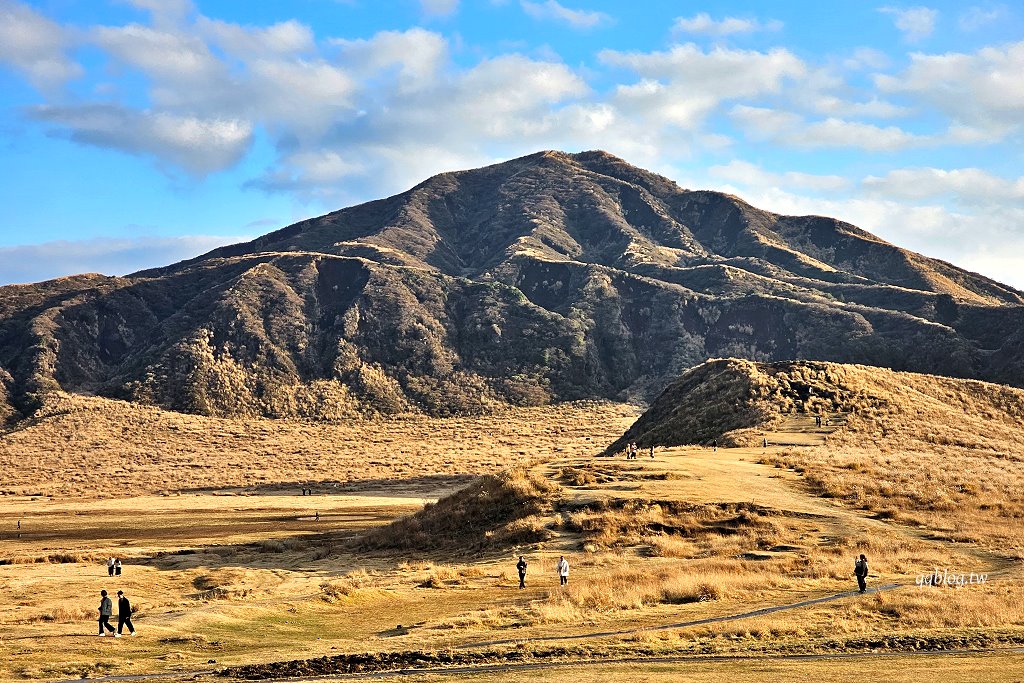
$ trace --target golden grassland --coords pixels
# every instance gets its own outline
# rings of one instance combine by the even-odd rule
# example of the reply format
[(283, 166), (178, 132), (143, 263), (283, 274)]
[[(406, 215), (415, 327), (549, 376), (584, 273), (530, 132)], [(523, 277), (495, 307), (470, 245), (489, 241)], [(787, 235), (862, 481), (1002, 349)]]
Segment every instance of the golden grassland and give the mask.
[[(610, 660), (589, 668), (524, 670), (514, 675), (527, 679), (572, 676), (581, 680), (777, 679), (878, 680), (898, 662), (901, 680), (919, 680), (955, 665), (949, 680), (1020, 680), (1000, 673), (1022, 661), (1019, 654), (814, 660), (740, 660), (613, 664), (628, 657), (828, 655), (1007, 646), (1024, 642), (1020, 441), (996, 402), (979, 393), (969, 411), (951, 402), (888, 404), (890, 409), (831, 416), (829, 429), (817, 429), (809, 416), (792, 414), (777, 422), (768, 448), (675, 447), (635, 461), (596, 457), (636, 416), (630, 407), (594, 404), (518, 410), (492, 417), (431, 420), (416, 418), (334, 425), (199, 418), (76, 396), (0, 441), (5, 496), (0, 496), (0, 680), (197, 671), (243, 665), (336, 657), (349, 653), (481, 653), (499, 660), (520, 656), (542, 663), (561, 659)], [(137, 638), (95, 638), (98, 589), (124, 589), (135, 603)], [(871, 586), (899, 583), (904, 587), (730, 621), (689, 623), (840, 594), (853, 588), (852, 562), (859, 552), (871, 558)], [(914, 581), (937, 568), (988, 575), (983, 585), (919, 588)], [(572, 562), (569, 586), (559, 588), (554, 565), (561, 554)], [(125, 576), (111, 580), (103, 564), (109, 555), (125, 558)], [(526, 590), (519, 590), (514, 561), (522, 553), (529, 563)], [(913, 408), (920, 422), (908, 426), (905, 414)], [(481, 673), (473, 679), (500, 680), (499, 673)], [(972, 383), (959, 389), (968, 402)], [(298, 495), (311, 482), (314, 496)]]
[(563, 455), (591, 453), (600, 445), (617, 436), (637, 415), (631, 406), (602, 403), (565, 404), (546, 408), (513, 408), (489, 416), (465, 418), (429, 418), (421, 415), (330, 423), (262, 419), (232, 420), (176, 413), (122, 401), (54, 393), (36, 417), (0, 437), (0, 460), (4, 474), (0, 489), (9, 494), (45, 496), (118, 496), (228, 489), (260, 491), (316, 487), (381, 488), (400, 481), (403, 491), (418, 485), (428, 493), (436, 491), (438, 482), (454, 476), (456, 481), (520, 464)]

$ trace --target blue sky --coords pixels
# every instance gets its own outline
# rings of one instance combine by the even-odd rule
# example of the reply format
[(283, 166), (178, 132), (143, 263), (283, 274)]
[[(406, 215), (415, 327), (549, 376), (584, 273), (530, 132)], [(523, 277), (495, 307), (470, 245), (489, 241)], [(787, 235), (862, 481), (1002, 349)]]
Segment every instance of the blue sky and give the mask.
[(123, 273), (173, 261), (348, 205), (400, 192), (436, 172), (474, 167), (545, 149), (604, 149), (689, 187), (733, 192), (756, 206), (782, 213), (831, 215), (856, 224), (892, 242), (1024, 288), (1024, 9), (1013, 3), (932, 2), (925, 4), (810, 2), (588, 2), (569, 0), (306, 0), (256, 3), (239, 0), (0, 0), (0, 283), (31, 281), (79, 272)]

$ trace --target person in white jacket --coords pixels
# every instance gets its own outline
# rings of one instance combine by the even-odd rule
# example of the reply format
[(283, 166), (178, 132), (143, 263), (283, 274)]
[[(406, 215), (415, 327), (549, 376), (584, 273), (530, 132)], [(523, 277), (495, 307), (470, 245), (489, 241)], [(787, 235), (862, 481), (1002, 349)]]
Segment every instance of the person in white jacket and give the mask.
[(557, 564), (557, 570), (560, 580), (560, 585), (567, 585), (569, 573), (569, 562), (562, 556), (560, 556), (560, 560)]

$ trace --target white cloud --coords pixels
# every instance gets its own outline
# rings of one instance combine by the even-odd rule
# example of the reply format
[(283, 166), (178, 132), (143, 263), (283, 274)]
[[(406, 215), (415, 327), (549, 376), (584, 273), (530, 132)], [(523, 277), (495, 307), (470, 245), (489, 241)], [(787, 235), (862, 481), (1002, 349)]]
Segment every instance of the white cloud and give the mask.
[(360, 81), (380, 77), (380, 73), (392, 68), (397, 68), (399, 89), (405, 92), (424, 89), (434, 84), (448, 58), (448, 44), (441, 34), (417, 28), (406, 31), (382, 31), (369, 39), (347, 40), (335, 39), (330, 42), (340, 49), (340, 60)]
[(1024, 78), (1019, 77), (1024, 71), (1024, 41), (997, 47), (986, 47), (974, 53), (912, 54), (910, 66), (901, 73), (893, 75), (881, 75), (875, 78), (877, 86), (882, 92), (908, 94), (950, 116), (954, 123), (990, 133), (993, 139), (998, 139), (1019, 128), (1024, 120)]
[(1024, 176), (1013, 180), (1004, 179), (977, 168), (949, 169), (926, 168), (915, 168), (895, 169), (880, 177), (869, 176), (863, 180), (863, 186), (870, 191), (890, 197), (904, 199), (948, 198), (952, 196), (962, 203), (981, 204), (1009, 200), (1024, 200)]
[(885, 68), (889, 65), (890, 61), (889, 57), (885, 53), (875, 49), (866, 47), (860, 47), (855, 49), (851, 56), (844, 60), (844, 66), (853, 70), (870, 69), (877, 70)]
[(25, 75), (34, 86), (43, 90), (53, 90), (69, 80), (79, 77), (85, 72), (79, 64), (68, 57), (67, 52), (73, 41), (67, 30), (25, 5), (7, 0), (0, 0), (0, 62), (6, 62)]
[(848, 147), (874, 151), (893, 151), (926, 144), (933, 144), (934, 140), (907, 132), (895, 126), (882, 127), (871, 124), (832, 117), (810, 123), (799, 115), (786, 111), (737, 104), (730, 112), (730, 118), (752, 139), (769, 141), (799, 148), (835, 148)]
[(938, 11), (930, 8), (918, 6), (904, 9), (893, 7), (878, 8), (880, 12), (893, 15), (896, 28), (902, 32), (905, 40), (911, 43), (919, 42), (933, 33), (938, 15)]
[(0, 247), (0, 284), (30, 283), (73, 274), (98, 272), (109, 275), (123, 275), (145, 269), (162, 266), (199, 255), (217, 247), (250, 239), (250, 236), (219, 236), (193, 235), (176, 237), (101, 238), (73, 241), (56, 241), (24, 246)]
[(604, 50), (599, 53), (599, 60), (604, 64), (632, 69), (645, 79), (670, 82), (688, 89), (714, 95), (719, 99), (778, 92), (785, 80), (802, 77), (807, 73), (806, 65), (790, 51), (778, 47), (767, 52), (736, 50), (717, 47), (707, 53), (692, 43), (674, 46), (667, 51), (645, 53)]
[(610, 15), (597, 11), (575, 10), (566, 7), (555, 0), (546, 0), (542, 2), (534, 2), (530, 0), (520, 0), (520, 4), (525, 13), (537, 20), (551, 20), (566, 24), (575, 29), (590, 29), (611, 21)]
[(751, 33), (762, 31), (779, 31), (783, 26), (782, 22), (775, 20), (770, 20), (763, 23), (758, 20), (748, 18), (726, 17), (717, 21), (713, 19), (706, 13), (700, 13), (690, 18), (680, 17), (676, 19), (673, 29), (677, 32), (693, 34), (701, 34), (716, 37), (723, 37), (729, 35)]
[(165, 160), (196, 174), (204, 174), (224, 169), (233, 165), (245, 154), (252, 141), (252, 126), (246, 121), (175, 116), (170, 113), (133, 110), (113, 105), (51, 106), (46, 105), (33, 108), (32, 115), (37, 120), (66, 129), (70, 138), (80, 143), (115, 149), (138, 155), (150, 155), (158, 159)]
[(447, 16), (456, 12), (459, 5), (459, 0), (420, 0), (421, 7), (424, 14), (432, 16)]
[(996, 22), (1007, 15), (1007, 8), (1001, 5), (987, 7), (971, 6), (961, 13), (958, 19), (958, 24), (961, 30), (971, 32), (992, 24)]
[(287, 55), (312, 51), (315, 47), (315, 40), (312, 30), (307, 26), (295, 20), (277, 23), (265, 28), (249, 27), (199, 16), (196, 25), (198, 32), (230, 54), (241, 56)]
[(818, 175), (792, 171), (777, 173), (769, 172), (754, 164), (739, 160), (734, 160), (728, 164), (710, 167), (708, 171), (710, 176), (749, 187), (758, 187), (762, 188), (773, 187), (802, 189), (820, 191), (834, 191), (848, 188), (851, 184), (849, 180), (837, 175)]
[(910, 113), (909, 108), (876, 98), (863, 102), (852, 102), (833, 95), (823, 94), (813, 100), (813, 108), (817, 113), (853, 118), (861, 117), (870, 118), (892, 118), (905, 116)]

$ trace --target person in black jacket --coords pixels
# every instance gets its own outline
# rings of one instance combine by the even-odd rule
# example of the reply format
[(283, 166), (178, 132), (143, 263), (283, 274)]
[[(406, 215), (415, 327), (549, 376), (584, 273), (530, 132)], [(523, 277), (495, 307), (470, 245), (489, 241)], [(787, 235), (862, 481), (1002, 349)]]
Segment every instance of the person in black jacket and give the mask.
[(865, 554), (861, 554), (855, 562), (855, 576), (856, 576), (860, 593), (864, 593), (866, 590), (866, 579), (868, 575), (868, 565)]
[(129, 630), (129, 635), (135, 636), (135, 630), (131, 620), (131, 605), (129, 600), (120, 589), (117, 593), (118, 597), (118, 621), (117, 632), (119, 636), (122, 633), (123, 627), (127, 626)]
[(525, 589), (525, 579), (527, 568), (527, 564), (525, 560), (524, 556), (520, 556), (516, 567), (518, 571), (520, 583), (519, 584), (520, 589)]

